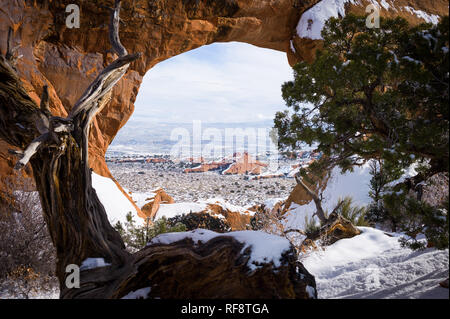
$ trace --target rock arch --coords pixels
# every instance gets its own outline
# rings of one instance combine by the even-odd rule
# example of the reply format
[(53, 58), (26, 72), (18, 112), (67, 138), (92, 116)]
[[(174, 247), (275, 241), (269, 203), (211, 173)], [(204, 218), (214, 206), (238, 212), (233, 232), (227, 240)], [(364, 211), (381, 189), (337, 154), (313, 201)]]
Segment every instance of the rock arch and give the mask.
[[(91, 17), (80, 30), (66, 31), (62, 12), (68, 1), (28, 1), (2, 3), (1, 29), (7, 27), (7, 48), (0, 58), (2, 91), (0, 136), (21, 150), (11, 152), (21, 157), (16, 166), (21, 167), (31, 160), (44, 211), (44, 216), (58, 253), (57, 274), (60, 281), (61, 296), (67, 298), (119, 298), (144, 288), (155, 297), (188, 298), (197, 297), (248, 298), (258, 292), (261, 298), (317, 298), (314, 279), (296, 258), (294, 248), (284, 240), (274, 260), (262, 262), (251, 255), (252, 250), (248, 243), (263, 242), (260, 238), (248, 240), (228, 235), (213, 235), (201, 231), (190, 236), (203, 236), (205, 245), (196, 245), (190, 237), (174, 242), (157, 241), (134, 255), (126, 252), (122, 239), (108, 222), (104, 208), (92, 187), (87, 150), (90, 143), (94, 169), (101, 153), (132, 111), (132, 107), (142, 75), (155, 63), (166, 58), (162, 52), (172, 56), (199, 46), (189, 41), (194, 30), (200, 32), (198, 37), (207, 43), (237, 39), (246, 42), (252, 32), (260, 31), (267, 46), (283, 41), (274, 35), (267, 37), (266, 27), (290, 17), (290, 9), (283, 15), (277, 15), (277, 5), (289, 4), (297, 10), (300, 2), (277, 0), (268, 1), (208, 0), (159, 0), (146, 7), (144, 1), (130, 1), (124, 17), (125, 37), (130, 51), (142, 46), (144, 54), (143, 62), (133, 62), (140, 58), (141, 54), (128, 54), (118, 39), (120, 0), (116, 0), (110, 25), (112, 45), (116, 54), (107, 49), (102, 29), (108, 26), (97, 13), (107, 5), (111, 5), (110, 1), (98, 1), (94, 7), (84, 1), (84, 15)], [(73, 290), (64, 285), (66, 265), (74, 263), (85, 267), (80, 290)], [(142, 36), (159, 25), (161, 33), (152, 34), (152, 39), (160, 38), (160, 46), (147, 45)], [(23, 57), (17, 77), (12, 49), (18, 44), (22, 47), (19, 52)], [(108, 112), (97, 117), (89, 143), (88, 134), (95, 112), (110, 103)], [(203, 266), (210, 270), (225, 265), (225, 269), (219, 273), (228, 280), (204, 275)], [(130, 63), (134, 63), (133, 68), (115, 89), (111, 100), (110, 90), (127, 71)], [(187, 273), (192, 276), (190, 281), (178, 280), (177, 275), (186, 275), (186, 258), (189, 259)], [(152, 29), (132, 23), (136, 17), (143, 23), (151, 20)], [(84, 94), (77, 91), (84, 83), (91, 84)], [(232, 282), (228, 287), (212, 285), (212, 282)], [(271, 13), (264, 19), (257, 18), (261, 10)], [(255, 273), (248, 273), (250, 263), (258, 267)], [(73, 95), (81, 97), (76, 104), (72, 102)], [(39, 108), (37, 104), (38, 96), (43, 97)], [(147, 289), (159, 286), (158, 292)], [(292, 52), (297, 52), (294, 39)], [(266, 236), (262, 232), (251, 236)], [(147, 21), (145, 13), (152, 14)], [(104, 123), (110, 124), (111, 132)], [(189, 286), (194, 281), (198, 286)], [(96, 77), (94, 83), (89, 77)]]
[[(130, 52), (143, 52), (143, 58), (132, 64), (130, 70), (114, 89), (111, 103), (96, 117), (91, 132), (90, 145), (91, 167), (100, 175), (112, 177), (104, 160), (105, 152), (119, 130), (127, 122), (134, 110), (134, 103), (144, 74), (161, 61), (207, 44), (218, 42), (238, 41), (285, 52), (291, 66), (299, 61), (312, 59), (315, 49), (320, 45), (320, 41), (299, 37), (295, 29), (303, 13), (320, 1), (314, 0), (159, 0), (153, 1), (123, 0), (122, 11), (121, 38), (124, 45)], [(113, 0), (102, 0), (96, 1), (80, 0), (80, 29), (70, 29), (65, 26), (66, 7), (73, 0), (14, 1), (0, 0), (0, 51), (5, 53), (7, 29), (11, 26), (13, 30), (13, 43), (20, 46), (19, 53), (23, 56), (18, 68), (19, 74), (30, 96), (38, 103), (45, 84), (49, 85), (50, 109), (54, 115), (66, 116), (70, 106), (105, 66), (115, 58), (110, 49), (108, 37), (108, 20), (105, 7), (112, 4)], [(426, 1), (407, 1), (399, 0), (389, 8), (381, 7), (383, 15), (390, 16), (403, 16), (413, 23), (423, 22), (417, 10), (436, 15), (448, 14), (448, 0)], [(365, 14), (364, 8), (372, 0), (341, 0), (347, 12)], [(11, 171), (11, 159), (6, 153), (7, 145), (1, 140), (0, 162), (2, 169), (1, 175), (8, 175)]]

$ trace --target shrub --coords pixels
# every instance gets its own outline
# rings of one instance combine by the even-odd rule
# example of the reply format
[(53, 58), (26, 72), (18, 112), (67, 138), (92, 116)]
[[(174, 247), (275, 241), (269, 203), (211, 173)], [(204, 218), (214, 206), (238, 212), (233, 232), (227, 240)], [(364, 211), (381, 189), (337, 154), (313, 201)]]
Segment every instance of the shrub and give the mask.
[[(22, 178), (11, 177), (3, 183), (11, 190), (7, 196), (9, 198), (0, 205), (0, 295), (6, 295), (13, 298), (28, 298), (37, 293), (49, 293), (57, 290), (58, 282), (54, 272), (56, 257), (56, 252), (52, 242), (42, 214), (42, 210), (37, 192), (29, 191), (32, 187), (31, 182)], [(15, 185), (22, 185), (27, 191), (13, 191)]]
[(178, 224), (186, 225), (185, 226), (187, 230), (193, 230), (199, 228), (206, 229), (221, 233), (227, 232), (231, 231), (231, 227), (227, 221), (218, 218), (211, 215), (207, 213), (192, 213), (187, 214), (179, 215), (172, 218), (168, 219), (168, 224), (174, 227)]
[(336, 213), (337, 213), (346, 219), (350, 221), (353, 225), (358, 226), (371, 226), (371, 224), (367, 219), (366, 221), (367, 208), (360, 206), (353, 205), (353, 199), (347, 196), (347, 197), (338, 200), (338, 204), (336, 206)]
[(186, 231), (186, 225), (179, 223), (172, 224), (164, 217), (155, 221), (151, 224), (149, 220), (143, 225), (137, 225), (133, 218), (132, 214), (130, 211), (126, 217), (126, 221), (124, 226), (120, 221), (116, 223), (114, 227), (120, 234), (128, 250), (134, 252), (144, 248), (151, 239), (162, 233)]

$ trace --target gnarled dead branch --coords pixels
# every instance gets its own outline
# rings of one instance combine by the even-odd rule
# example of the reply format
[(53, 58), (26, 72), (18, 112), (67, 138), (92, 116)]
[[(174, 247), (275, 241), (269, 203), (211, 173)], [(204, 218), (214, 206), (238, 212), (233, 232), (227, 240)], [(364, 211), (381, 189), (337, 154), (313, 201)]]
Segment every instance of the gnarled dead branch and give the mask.
[(298, 174), (296, 174), (295, 177), (296, 182), (311, 196), (315, 204), (316, 208), (316, 214), (322, 224), (326, 224), (324, 223), (328, 222), (321, 204), (321, 201), (317, 194), (312, 191), (303, 181), (301, 176)]

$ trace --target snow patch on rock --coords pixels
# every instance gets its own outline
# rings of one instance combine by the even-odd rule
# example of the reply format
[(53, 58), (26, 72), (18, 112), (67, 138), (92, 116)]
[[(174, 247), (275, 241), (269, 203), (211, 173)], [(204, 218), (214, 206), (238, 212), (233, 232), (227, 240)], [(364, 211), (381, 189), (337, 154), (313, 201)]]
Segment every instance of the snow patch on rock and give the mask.
[[(196, 202), (184, 202), (169, 204), (161, 204), (155, 216), (155, 220), (164, 217), (168, 219), (180, 215), (192, 213), (197, 213), (207, 211), (209, 204), (221, 206), (225, 210), (232, 212), (236, 212), (242, 214), (253, 216), (254, 212), (248, 210), (243, 207), (234, 205), (227, 202), (222, 198), (216, 197), (205, 200)], [(217, 217), (219, 215), (213, 215)]]
[[(346, 13), (345, 8), (345, 4), (361, 5), (361, 2), (357, 0), (322, 0), (312, 7), (303, 13), (296, 28), (298, 36), (302, 38), (307, 38), (315, 40), (321, 40), (322, 38), (321, 33), (326, 21), (332, 17), (345, 17)], [(440, 18), (438, 15), (430, 14), (420, 10), (415, 9), (409, 6), (405, 6), (400, 9), (408, 12), (422, 19), (428, 23), (437, 24)], [(372, 4), (379, 9), (392, 10), (398, 11), (393, 2), (390, 3), (386, 0), (367, 0)]]
[(315, 40), (319, 40), (322, 39), (321, 32), (326, 22), (329, 18), (334, 17), (345, 16), (345, 5), (348, 3), (354, 4), (358, 3), (354, 0), (322, 0), (302, 14), (302, 15), (296, 29), (299, 36), (303, 38), (307, 38)]
[(207, 205), (203, 203), (185, 202), (180, 203), (166, 204), (161, 204), (155, 216), (155, 220), (164, 217), (168, 219), (176, 216), (185, 214), (202, 212), (206, 209)]
[(439, 15), (429, 14), (425, 12), (420, 10), (418, 10), (408, 6), (406, 6), (402, 8), (407, 11), (412, 14), (413, 14), (422, 19), (427, 23), (438, 24), (440, 19)]

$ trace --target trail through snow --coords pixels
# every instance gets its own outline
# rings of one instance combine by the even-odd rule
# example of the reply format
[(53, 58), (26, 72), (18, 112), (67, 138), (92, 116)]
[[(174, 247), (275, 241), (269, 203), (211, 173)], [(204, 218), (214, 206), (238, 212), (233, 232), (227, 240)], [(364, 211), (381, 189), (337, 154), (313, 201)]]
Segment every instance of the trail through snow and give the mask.
[(449, 250), (439, 251), (435, 249), (428, 249), (421, 251), (413, 251), (406, 248), (402, 248), (398, 242), (398, 237), (389, 237), (379, 230), (371, 228), (361, 227), (362, 234), (353, 238), (341, 240), (321, 251), (312, 252), (302, 258), (302, 262), (308, 271), (315, 276), (317, 285), (318, 297), (323, 299), (338, 298), (364, 299), (371, 298), (376, 299), (389, 298), (406, 299), (415, 298), (449, 299), (449, 289), (440, 287), (438, 283), (449, 277)]

